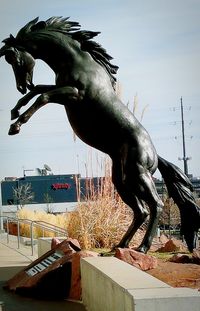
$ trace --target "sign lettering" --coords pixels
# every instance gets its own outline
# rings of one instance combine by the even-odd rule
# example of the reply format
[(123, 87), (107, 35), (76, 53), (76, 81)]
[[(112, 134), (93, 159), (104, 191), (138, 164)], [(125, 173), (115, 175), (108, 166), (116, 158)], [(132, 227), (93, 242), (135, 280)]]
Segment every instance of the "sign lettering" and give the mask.
[(54, 183), (53, 185), (52, 183), (52, 188), (53, 190), (66, 189), (66, 190), (70, 188), (72, 186), (70, 184), (66, 183)]

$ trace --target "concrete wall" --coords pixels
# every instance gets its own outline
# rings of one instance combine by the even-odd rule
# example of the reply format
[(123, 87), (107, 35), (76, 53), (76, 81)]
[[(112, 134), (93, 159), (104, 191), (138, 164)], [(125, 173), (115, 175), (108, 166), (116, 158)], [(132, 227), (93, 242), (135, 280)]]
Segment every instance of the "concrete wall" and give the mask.
[(81, 260), (82, 290), (82, 296), (84, 305), (86, 305), (88, 311), (169, 311), (200, 311), (200, 293), (196, 290), (185, 288), (173, 288), (144, 272), (114, 257), (98, 257), (96, 258), (85, 258)]

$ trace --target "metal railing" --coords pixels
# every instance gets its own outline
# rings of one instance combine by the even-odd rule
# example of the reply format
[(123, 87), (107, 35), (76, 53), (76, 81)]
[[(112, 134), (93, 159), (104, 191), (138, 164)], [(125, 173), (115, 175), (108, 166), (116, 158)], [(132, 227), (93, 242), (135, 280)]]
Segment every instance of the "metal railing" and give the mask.
[(16, 223), (17, 225), (17, 247), (19, 250), (20, 246), (20, 236), (21, 238), (20, 231), (20, 225), (21, 223), (26, 224), (30, 226), (30, 232), (31, 250), (31, 254), (33, 257), (34, 251), (34, 227), (41, 228), (42, 230), (42, 235), (39, 237), (45, 237), (45, 232), (52, 232), (55, 234), (55, 238), (57, 236), (63, 236), (67, 237), (68, 235), (67, 230), (58, 226), (49, 223), (44, 221), (35, 221), (28, 219), (23, 219), (7, 216), (0, 216), (0, 220), (2, 217), (3, 219), (4, 224), (6, 219), (6, 223), (5, 227), (7, 235), (7, 243), (9, 243), (9, 236), (10, 232), (9, 223)]

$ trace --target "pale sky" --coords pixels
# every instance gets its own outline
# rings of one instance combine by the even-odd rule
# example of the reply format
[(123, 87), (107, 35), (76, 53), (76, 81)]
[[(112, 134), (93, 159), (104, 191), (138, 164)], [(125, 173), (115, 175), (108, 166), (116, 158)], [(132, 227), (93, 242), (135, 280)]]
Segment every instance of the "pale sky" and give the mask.
[[(123, 0), (42, 0), (27, 1), (0, 0), (0, 42), (11, 34), (15, 36), (20, 29), (29, 21), (38, 16), (42, 21), (52, 16), (70, 16), (71, 20), (78, 21), (84, 29), (102, 32), (95, 40), (101, 44), (114, 59), (112, 63), (119, 66), (117, 78), (120, 86), (122, 100), (126, 105), (129, 101), (131, 110), (134, 98), (137, 94), (138, 107), (136, 114), (139, 120), (144, 109), (142, 123), (150, 134), (159, 155), (179, 166), (183, 170), (183, 162), (177, 159), (183, 156), (182, 147), (180, 101), (183, 97), (185, 125), (186, 151), (188, 157), (192, 158), (188, 163), (190, 173), (196, 176), (200, 176), (200, 162), (199, 158), (200, 144), (200, 12), (200, 0), (194, 0)], [(27, 175), (35, 174), (36, 167), (42, 168), (44, 164), (49, 164), (54, 174), (80, 173), (83, 177), (87, 170), (89, 175), (99, 175), (103, 155), (88, 147), (78, 139), (74, 143), (72, 131), (70, 127), (63, 107), (51, 103), (37, 112), (28, 123), (22, 127), (20, 134), (13, 136), (7, 134), (11, 123), (10, 118), (10, 110), (14, 107), (21, 95), (16, 89), (14, 77), (11, 67), (1, 57), (0, 67), (0, 180), (7, 176), (21, 177), (24, 170), (34, 170)], [(34, 84), (51, 84), (54, 80), (54, 75), (46, 65), (38, 60), (34, 73)]]

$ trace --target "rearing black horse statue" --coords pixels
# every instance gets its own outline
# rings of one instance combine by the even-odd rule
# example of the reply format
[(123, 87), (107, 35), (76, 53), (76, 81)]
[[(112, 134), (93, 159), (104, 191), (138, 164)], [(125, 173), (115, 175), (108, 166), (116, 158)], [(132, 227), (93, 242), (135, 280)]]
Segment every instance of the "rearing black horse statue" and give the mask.
[[(96, 36), (98, 32), (80, 30), (80, 23), (69, 21), (69, 18), (53, 17), (45, 21), (38, 21), (38, 17), (31, 21), (20, 30), (15, 39), (12, 35), (3, 41), (5, 45), (0, 50), (0, 57), (4, 55), (7, 62), (12, 65), (16, 80), (17, 88), (24, 95), (29, 88), (29, 92), (19, 100), (17, 104), (11, 112), (11, 118), (18, 120), (11, 125), (9, 134), (13, 135), (18, 133), (22, 124), (26, 123), (37, 110), (50, 102), (57, 103), (64, 106), (71, 125), (76, 134), (87, 144), (102, 151), (110, 156), (112, 160), (112, 180), (121, 198), (134, 212), (134, 218), (126, 233), (117, 246), (122, 247), (128, 247), (130, 240), (145, 220), (150, 212), (148, 228), (138, 250), (145, 253), (149, 250), (157, 227), (158, 221), (163, 204), (156, 190), (153, 180), (152, 175), (158, 167), (165, 181), (169, 194), (177, 204), (180, 210), (182, 230), (190, 252), (196, 247), (197, 234), (200, 226), (200, 210), (192, 195), (192, 186), (186, 175), (177, 167), (158, 156), (150, 138), (147, 132), (134, 116), (117, 96), (114, 89), (115, 85), (115, 77), (118, 67), (110, 63), (111, 58), (102, 47), (91, 39)], [(55, 73), (56, 79), (55, 85), (33, 85), (32, 78), (35, 59), (41, 59), (49, 65)], [(32, 98), (40, 94), (30, 108), (20, 115), (19, 111), (21, 107), (26, 105)], [(146, 209), (145, 202), (150, 210)]]

